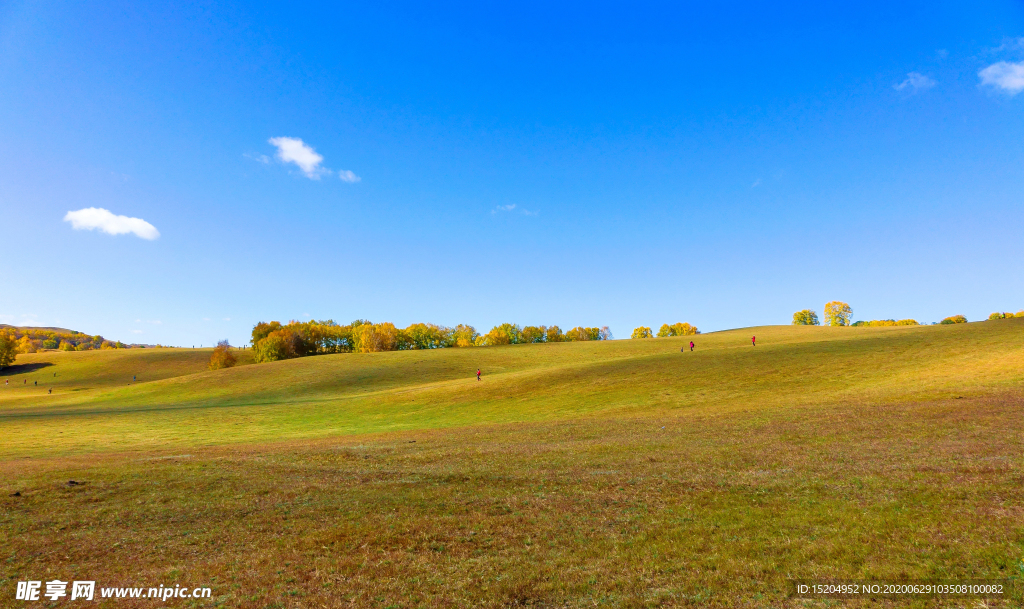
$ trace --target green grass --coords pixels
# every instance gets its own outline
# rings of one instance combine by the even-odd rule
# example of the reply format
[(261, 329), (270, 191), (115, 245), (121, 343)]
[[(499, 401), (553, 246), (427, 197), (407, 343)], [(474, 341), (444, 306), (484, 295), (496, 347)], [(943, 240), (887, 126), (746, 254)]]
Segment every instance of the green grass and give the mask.
[(11, 598), (18, 579), (93, 577), (109, 585), (213, 585), (215, 600), (228, 607), (391, 606), (827, 606), (825, 602), (788, 599), (790, 578), (1024, 578), (1023, 319), (950, 326), (879, 328), (764, 327), (697, 336), (696, 352), (679, 352), (686, 338), (326, 356), (205, 371), (209, 350), (149, 350), (21, 355), (0, 395), (0, 469), (5, 481), (0, 507), (0, 599)]

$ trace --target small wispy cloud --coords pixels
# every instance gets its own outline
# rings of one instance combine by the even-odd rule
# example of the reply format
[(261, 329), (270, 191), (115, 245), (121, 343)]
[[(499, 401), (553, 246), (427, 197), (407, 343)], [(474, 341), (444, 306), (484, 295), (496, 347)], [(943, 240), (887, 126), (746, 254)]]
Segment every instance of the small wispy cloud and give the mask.
[(99, 230), (108, 234), (117, 235), (130, 233), (147, 240), (156, 240), (160, 235), (159, 231), (151, 224), (141, 219), (114, 214), (106, 209), (90, 207), (79, 210), (67, 212), (63, 220), (71, 223), (73, 230)]
[(1024, 62), (1015, 62), (1000, 61), (979, 71), (978, 75), (982, 86), (989, 86), (1002, 91), (1012, 96), (1024, 90)]
[(1000, 45), (987, 49), (988, 53), (997, 54), (1014, 53), (1024, 50), (1024, 37), (1005, 37)]
[(361, 181), (361, 178), (350, 170), (339, 170), (338, 175), (341, 180), (345, 182), (351, 183), (355, 183)]
[(936, 52), (936, 56), (940, 59), (944, 59), (948, 57), (948, 50), (944, 49), (937, 49)]
[(140, 334), (144, 333), (142, 330), (134, 329), (130, 331), (134, 334)]
[(268, 142), (278, 148), (276, 156), (282, 162), (295, 164), (303, 173), (309, 179), (319, 180), (321, 175), (330, 171), (320, 167), (323, 157), (299, 138), (285, 137), (271, 137)]
[(751, 184), (751, 188), (755, 188), (757, 187), (761, 184), (761, 180), (762, 179), (758, 178)]
[(231, 318), (230, 317), (227, 317), (223, 318), (223, 321), (231, 321)]
[(512, 212), (528, 216), (537, 216), (539, 212), (525, 209), (517, 206), (517, 204), (510, 204), (506, 205), (496, 205), (491, 211), (492, 215), (500, 213)]
[(893, 86), (896, 91), (906, 91), (912, 94), (932, 88), (937, 84), (935, 80), (917, 72), (909, 72), (905, 80)]
[(262, 164), (268, 164), (271, 162), (271, 158), (264, 154), (244, 153), (243, 157), (250, 159)]

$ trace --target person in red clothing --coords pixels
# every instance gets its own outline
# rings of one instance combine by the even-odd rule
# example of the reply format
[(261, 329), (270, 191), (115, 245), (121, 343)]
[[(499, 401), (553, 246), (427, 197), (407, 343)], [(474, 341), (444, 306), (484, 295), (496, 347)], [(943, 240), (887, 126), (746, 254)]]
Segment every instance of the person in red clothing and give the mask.
[(690, 347), (690, 351), (692, 352), (694, 348), (694, 342), (692, 341), (691, 340), (689, 345)]
[(755, 346), (756, 346), (756, 336), (752, 336), (752, 345)]
[(481, 373), (481, 371), (482, 370), (478, 369), (476, 374), (477, 376), (477, 380), (480, 381)]

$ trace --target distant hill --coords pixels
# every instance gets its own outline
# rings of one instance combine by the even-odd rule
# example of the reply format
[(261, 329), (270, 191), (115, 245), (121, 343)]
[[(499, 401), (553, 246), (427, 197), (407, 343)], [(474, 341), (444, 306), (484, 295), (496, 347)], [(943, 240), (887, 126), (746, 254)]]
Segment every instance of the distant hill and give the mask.
[(50, 327), (15, 326), (0, 323), (0, 332), (12, 335), (19, 341), (21, 353), (32, 353), (36, 351), (58, 349), (68, 351), (81, 351), (99, 349), (149, 348), (154, 345), (136, 344), (126, 344), (119, 341), (111, 341), (100, 335), (91, 335), (66, 328)]

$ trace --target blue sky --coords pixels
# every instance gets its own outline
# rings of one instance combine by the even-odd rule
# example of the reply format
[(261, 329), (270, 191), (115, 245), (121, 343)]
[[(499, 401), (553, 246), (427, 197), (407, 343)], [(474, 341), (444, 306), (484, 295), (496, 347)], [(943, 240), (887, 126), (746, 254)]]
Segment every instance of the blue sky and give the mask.
[(956, 313), (980, 320), (994, 310), (1022, 310), (1024, 106), (1024, 7), (1019, 2), (806, 4), (529, 4), (255, 4), (6, 2), (0, 5), (0, 211), (4, 229), (0, 323), (62, 325), (124, 341), (186, 345), (245, 341), (254, 322), (303, 318), (473, 324), (483, 332), (498, 323), (608, 326), (622, 339), (636, 326), (688, 321), (705, 331), (790, 321), (793, 311), (840, 299), (852, 304), (855, 319), (912, 318), (928, 323)]

